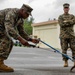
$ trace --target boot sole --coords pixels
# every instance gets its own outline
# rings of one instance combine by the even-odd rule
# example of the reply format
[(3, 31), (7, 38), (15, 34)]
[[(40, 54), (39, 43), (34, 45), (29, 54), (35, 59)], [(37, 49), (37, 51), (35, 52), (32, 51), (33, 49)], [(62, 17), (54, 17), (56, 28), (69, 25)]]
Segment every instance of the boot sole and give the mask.
[(68, 67), (68, 65), (63, 66), (66, 67)]
[(13, 71), (8, 71), (0, 70), (0, 72), (15, 72)]

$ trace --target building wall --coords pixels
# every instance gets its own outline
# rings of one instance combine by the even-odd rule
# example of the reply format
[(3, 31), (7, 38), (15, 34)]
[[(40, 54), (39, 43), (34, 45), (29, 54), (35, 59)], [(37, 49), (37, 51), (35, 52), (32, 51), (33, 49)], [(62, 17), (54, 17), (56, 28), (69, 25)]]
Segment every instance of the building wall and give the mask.
[[(52, 47), (61, 49), (60, 42), (59, 33), (60, 35), (60, 25), (59, 27), (58, 21), (47, 21), (49, 22), (44, 22), (40, 23), (32, 24), (33, 30), (33, 36), (37, 36), (37, 38), (41, 38), (41, 40), (42, 40), (52, 46)], [(39, 46), (44, 48), (48, 48), (48, 47), (41, 43), (39, 43)], [(74, 33), (75, 31), (75, 24), (74, 26)]]
[[(38, 37), (36, 38), (41, 38), (41, 40), (42, 40), (55, 48), (60, 48), (60, 43), (59, 34), (60, 30), (59, 32), (60, 28), (59, 26), (56, 22), (55, 24), (41, 25), (37, 26), (33, 26), (33, 35), (36, 36)], [(39, 43), (39, 46), (44, 48), (48, 48), (48, 47), (41, 43)]]

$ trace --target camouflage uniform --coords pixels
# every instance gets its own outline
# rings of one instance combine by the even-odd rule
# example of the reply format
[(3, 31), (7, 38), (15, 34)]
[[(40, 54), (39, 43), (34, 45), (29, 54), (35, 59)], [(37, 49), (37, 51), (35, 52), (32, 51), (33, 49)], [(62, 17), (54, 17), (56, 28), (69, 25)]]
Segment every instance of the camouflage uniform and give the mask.
[[(70, 14), (63, 14), (59, 16), (58, 20), (60, 27), (60, 40), (61, 44), (62, 52), (63, 53), (67, 54), (68, 44), (69, 44), (72, 51), (72, 55), (74, 58), (75, 54), (75, 37), (73, 27), (75, 23), (75, 19), (74, 15)], [(63, 59), (63, 60), (67, 60), (64, 56)]]
[[(13, 8), (11, 9), (11, 8), (5, 9), (0, 11), (0, 58), (8, 59), (7, 58), (10, 52), (10, 53), (13, 46), (13, 43), (10, 37), (13, 37), (14, 39), (17, 39), (18, 36), (21, 35), (23, 38), (27, 40), (29, 38), (28, 35), (24, 32), (24, 29), (23, 29), (23, 19), (22, 18), (19, 18), (19, 16), (18, 16), (18, 11), (19, 9), (16, 8)], [(17, 33), (16, 29), (18, 30), (18, 33)], [(18, 33), (19, 33), (19, 34)]]

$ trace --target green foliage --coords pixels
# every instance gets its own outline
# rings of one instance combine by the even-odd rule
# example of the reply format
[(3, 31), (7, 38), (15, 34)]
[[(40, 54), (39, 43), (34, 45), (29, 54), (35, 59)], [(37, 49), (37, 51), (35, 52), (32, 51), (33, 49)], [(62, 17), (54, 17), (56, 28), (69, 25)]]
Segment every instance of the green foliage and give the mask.
[(24, 29), (27, 33), (27, 34), (31, 35), (32, 33), (32, 28), (31, 24), (32, 24), (34, 19), (33, 18), (32, 16), (30, 19), (25, 19), (24, 24)]

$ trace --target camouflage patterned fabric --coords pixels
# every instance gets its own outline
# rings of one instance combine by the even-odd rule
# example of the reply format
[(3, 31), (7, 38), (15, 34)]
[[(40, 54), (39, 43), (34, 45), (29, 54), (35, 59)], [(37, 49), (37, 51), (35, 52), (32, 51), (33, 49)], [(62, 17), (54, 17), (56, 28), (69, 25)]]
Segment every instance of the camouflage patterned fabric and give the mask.
[[(11, 51), (11, 50), (13, 46), (13, 45), (12, 41), (10, 37), (14, 37), (12, 38), (17, 39), (18, 36), (20, 35), (25, 39), (27, 40), (29, 38), (27, 34), (24, 32), (23, 25), (23, 19), (21, 18), (19, 18), (18, 14), (18, 10), (20, 9), (14, 8), (11, 9), (11, 8), (8, 9), (0, 10), (0, 58), (5, 58), (6, 60), (8, 56)], [(17, 28), (18, 32), (16, 30)]]
[[(62, 52), (63, 53), (67, 54), (68, 44), (69, 44), (72, 51), (72, 56), (75, 56), (75, 36), (73, 27), (75, 23), (75, 19), (74, 15), (70, 14), (63, 14), (59, 16), (58, 20), (60, 27), (60, 40), (61, 44)], [(67, 60), (64, 56), (63, 59), (63, 60)]]
[(13, 47), (13, 43), (11, 39), (5, 34), (7, 33), (1, 32), (0, 31), (1, 36), (0, 34), (0, 58), (2, 58), (6, 59), (11, 51), (12, 47)]

